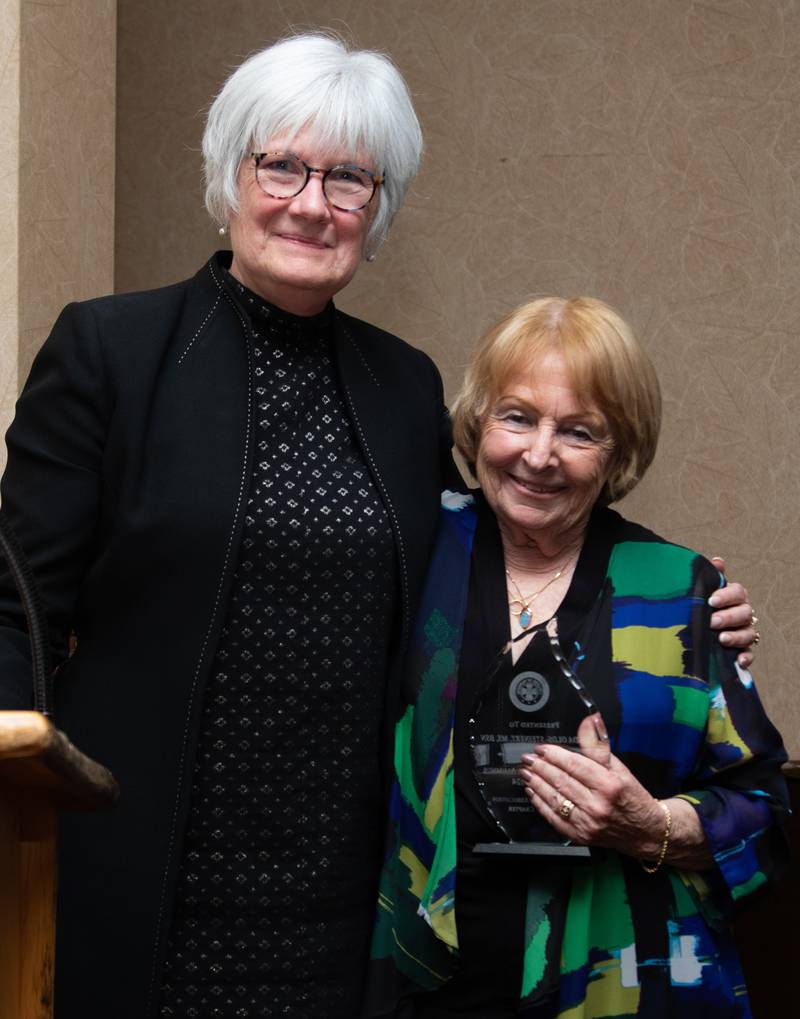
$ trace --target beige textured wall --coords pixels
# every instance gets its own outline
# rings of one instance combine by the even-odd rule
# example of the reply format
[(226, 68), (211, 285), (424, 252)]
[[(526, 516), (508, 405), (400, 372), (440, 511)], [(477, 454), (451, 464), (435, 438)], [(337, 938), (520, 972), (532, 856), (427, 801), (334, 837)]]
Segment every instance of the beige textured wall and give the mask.
[(764, 698), (796, 758), (800, 756), (800, 714), (793, 663), (800, 595), (798, 412), (800, 408), (800, 200), (800, 2), (796, 0), (540, 0), (404, 0), (188, 1), (119, 0), (119, 44), (117, 289), (132, 289), (177, 279), (194, 271), (219, 239), (202, 211), (198, 152), (203, 110), (227, 71), (256, 48), (295, 25), (334, 27), (366, 46), (388, 50), (408, 77), (426, 132), (425, 168), (383, 251), (340, 298), (340, 306), (406, 337), (434, 355), (453, 394), (472, 341), (498, 314), (535, 293), (593, 294), (611, 301), (634, 323), (656, 361), (666, 396), (666, 425), (656, 466), (622, 509), (679, 542), (728, 556), (736, 576), (747, 582), (761, 618), (758, 675)]
[(19, 151), (19, 376), (25, 379), (31, 361), (64, 303), (113, 291), (116, 69), (116, 0), (22, 0), (21, 9), (20, 112)]
[[(113, 239), (114, 219), (116, 0), (0, 0), (0, 201), (0, 432), (10, 423), (19, 385), (26, 376), (30, 363), (64, 302), (113, 290)], [(5, 459), (5, 449), (0, 445), (0, 467)]]
[(19, 228), (18, 204), (19, 190), (19, 101), (20, 16), (19, 0), (0, 0), (0, 136), (3, 140), (0, 150), (0, 428), (4, 428), (10, 420), (17, 393), (18, 379), (17, 363), (19, 326), (18, 283), (19, 276), (17, 255)]

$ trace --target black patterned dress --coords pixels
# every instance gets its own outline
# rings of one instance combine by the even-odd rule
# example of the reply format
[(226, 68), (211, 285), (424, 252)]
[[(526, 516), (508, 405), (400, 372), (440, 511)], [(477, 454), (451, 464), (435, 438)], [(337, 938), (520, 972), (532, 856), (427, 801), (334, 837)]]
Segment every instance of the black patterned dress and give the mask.
[(313, 318), (298, 318), (274, 308), (229, 278), (238, 301), (251, 311), (255, 405), (255, 457), (239, 559), (225, 621), (206, 691), (187, 823), (161, 993), (160, 1016), (190, 1019), (290, 1016), (296, 1019), (352, 1019), (358, 1013), (373, 917), (382, 825), (379, 780), (379, 735), (395, 585), (394, 546), (388, 516), (359, 449), (336, 380), (331, 354), (333, 308)]

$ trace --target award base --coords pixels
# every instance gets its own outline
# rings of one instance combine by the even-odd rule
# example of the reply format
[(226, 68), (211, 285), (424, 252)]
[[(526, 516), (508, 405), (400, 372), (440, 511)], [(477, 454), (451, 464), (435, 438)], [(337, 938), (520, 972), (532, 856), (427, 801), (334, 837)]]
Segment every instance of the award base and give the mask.
[(480, 854), (513, 855), (529, 855), (578, 858), (589, 859), (591, 855), (590, 847), (553, 842), (513, 842), (487, 842), (477, 843), (473, 848), (474, 852)]

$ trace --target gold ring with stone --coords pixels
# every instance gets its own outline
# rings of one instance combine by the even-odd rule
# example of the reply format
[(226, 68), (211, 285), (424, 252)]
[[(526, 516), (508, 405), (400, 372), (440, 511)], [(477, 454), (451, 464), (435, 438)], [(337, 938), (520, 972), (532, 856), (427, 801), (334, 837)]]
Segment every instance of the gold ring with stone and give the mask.
[(564, 798), (559, 806), (558, 811), (562, 818), (569, 819), (571, 813), (575, 806), (575, 805), (569, 798)]

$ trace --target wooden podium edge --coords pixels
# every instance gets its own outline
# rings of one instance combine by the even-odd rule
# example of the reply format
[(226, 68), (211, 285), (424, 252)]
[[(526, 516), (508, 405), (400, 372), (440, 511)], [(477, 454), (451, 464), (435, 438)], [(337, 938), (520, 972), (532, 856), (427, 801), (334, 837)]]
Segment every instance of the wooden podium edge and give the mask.
[(115, 804), (119, 790), (111, 772), (79, 751), (44, 715), (34, 711), (0, 711), (0, 911), (0, 1018), (7, 1019), (52, 1019), (55, 953), (55, 924), (59, 812), (107, 809)]
[(59, 730), (41, 713), (30, 711), (0, 711), (0, 779), (10, 786), (50, 795), (61, 809), (74, 810), (108, 809), (116, 803), (119, 793), (117, 783), (110, 771), (78, 750), (63, 732)]

